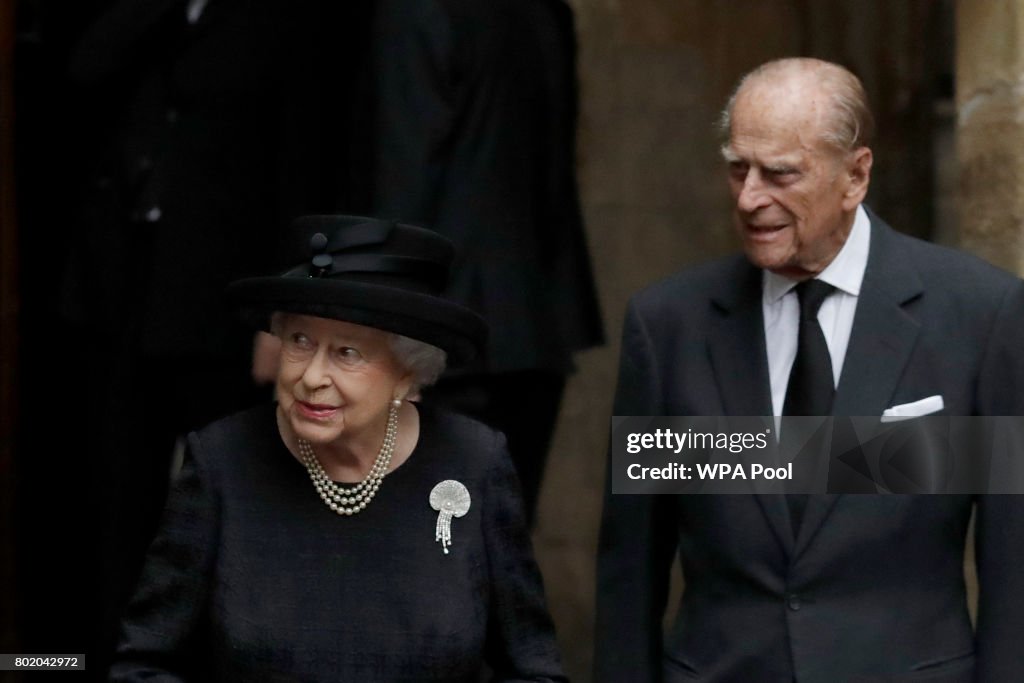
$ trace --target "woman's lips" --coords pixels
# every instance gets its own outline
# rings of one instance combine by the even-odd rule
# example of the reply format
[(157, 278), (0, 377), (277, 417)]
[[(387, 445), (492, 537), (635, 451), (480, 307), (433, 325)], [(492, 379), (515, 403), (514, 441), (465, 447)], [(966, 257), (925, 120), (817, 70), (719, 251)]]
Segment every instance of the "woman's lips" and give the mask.
[(325, 420), (331, 418), (338, 411), (337, 407), (325, 404), (316, 404), (300, 401), (296, 401), (296, 407), (302, 415), (310, 419), (319, 420)]

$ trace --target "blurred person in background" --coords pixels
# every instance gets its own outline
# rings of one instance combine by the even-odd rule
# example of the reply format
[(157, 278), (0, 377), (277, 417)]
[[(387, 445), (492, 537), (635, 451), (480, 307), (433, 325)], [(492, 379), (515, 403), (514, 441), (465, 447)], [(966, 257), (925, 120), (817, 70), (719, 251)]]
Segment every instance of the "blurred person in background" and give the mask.
[(547, 455), (567, 377), (574, 371), (573, 353), (603, 343), (603, 331), (578, 200), (575, 152), (577, 106), (576, 49), (572, 11), (563, 0), (379, 0), (374, 16), (371, 78), (373, 134), (368, 151), (373, 164), (372, 213), (421, 224), (450, 238), (458, 249), (449, 295), (483, 315), (491, 330), (488, 351), (475, 364), (446, 375), (424, 398), (467, 414), (505, 432), (523, 487), (528, 513), (533, 520)]
[(282, 228), (297, 214), (335, 211), (345, 205), (349, 178), (347, 141), (352, 78), (363, 42), (358, 16), (367, 4), (299, 0), (283, 3), (266, 0), (122, 0), (107, 4), (79, 40), (69, 63), (83, 117), (87, 165), (76, 194), (69, 264), (64, 277), (63, 314), (82, 345), (86, 427), (78, 443), (91, 464), (89, 487), (93, 499), (95, 551), (90, 673), (102, 672), (106, 655), (113, 650), (117, 618), (134, 583), (164, 504), (175, 446), (185, 434), (221, 416), (266, 399), (251, 377), (252, 333), (224, 314), (222, 292), (231, 280), (272, 270), (287, 239)]

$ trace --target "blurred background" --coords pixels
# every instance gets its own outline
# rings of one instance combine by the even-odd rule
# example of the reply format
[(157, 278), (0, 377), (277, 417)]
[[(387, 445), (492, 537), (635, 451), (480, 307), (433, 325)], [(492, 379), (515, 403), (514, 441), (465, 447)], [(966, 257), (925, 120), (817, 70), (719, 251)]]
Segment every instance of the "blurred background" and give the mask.
[[(561, 402), (537, 509), (534, 537), (568, 671), (574, 680), (589, 680), (596, 542), (622, 313), (630, 293), (678, 268), (734, 250), (724, 172), (713, 124), (733, 85), (744, 72), (768, 59), (799, 54), (843, 63), (863, 79), (872, 102), (878, 130), (870, 205), (895, 228), (921, 237), (960, 246), (1018, 273), (1024, 268), (1024, 0), (571, 0), (576, 35), (563, 45), (575, 58), (577, 78), (561, 80), (567, 98), (578, 92), (575, 168), (586, 240), (607, 343), (596, 348), (581, 344)], [(112, 541), (96, 536), (116, 532), (93, 495), (107, 480), (95, 458), (96, 370), (121, 368), (118, 341), (69, 314), (83, 234), (96, 234), (96, 199), (105, 189), (94, 164), (109, 148), (107, 135), (141, 104), (125, 104), (126, 92), (116, 83), (92, 89), (73, 66), (77, 49), (112, 9), (116, 2), (0, 0), (0, 516), (0, 652), (83, 652), (96, 613), (96, 551)], [(374, 84), (361, 55), (380, 48), (380, 34), (367, 29), (373, 3), (352, 3), (347, 11), (317, 16), (316, 40), (309, 40), (310, 25), (252, 12), (224, 36), (232, 48), (209, 58), (225, 68), (211, 102), (264, 113), (251, 138), (281, 173), (238, 190), (238, 205), (260, 209), (265, 187), (274, 186), (275, 207), (267, 235), (296, 211), (373, 211), (373, 189), (367, 189), (366, 140), (387, 111), (359, 106), (349, 97)], [(220, 0), (186, 3), (166, 0), (160, 4), (213, 17)], [(317, 70), (281, 69), (284, 56), (317, 64)], [(108, 311), (107, 325), (120, 330), (128, 309)], [(513, 38), (504, 49), (511, 64), (524, 58)], [(166, 379), (147, 375), (143, 385), (160, 392)], [(216, 186), (214, 173), (183, 200)], [(154, 204), (125, 221), (144, 224)], [(153, 507), (161, 502), (155, 493), (138, 504)], [(131, 143), (153, 132), (141, 125)], [(300, 55), (290, 40), (313, 46)], [(90, 248), (104, 250), (102, 236)]]

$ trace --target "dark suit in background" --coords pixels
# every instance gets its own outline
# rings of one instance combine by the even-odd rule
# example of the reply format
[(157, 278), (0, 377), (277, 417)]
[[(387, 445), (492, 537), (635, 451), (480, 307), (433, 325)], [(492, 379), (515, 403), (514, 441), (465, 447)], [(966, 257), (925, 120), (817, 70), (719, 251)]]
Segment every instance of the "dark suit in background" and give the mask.
[[(164, 503), (175, 438), (260, 399), (249, 375), (252, 335), (232, 322), (221, 302), (228, 281), (273, 271), (288, 237), (281, 232), (294, 215), (345, 209), (348, 174), (352, 70), (365, 49), (365, 19), (357, 18), (363, 4), (301, 0), (285, 3), (262, 0), (211, 0), (203, 6), (181, 0), (133, 0), (112, 4), (81, 39), (70, 67), (88, 107), (80, 115), (93, 146), (80, 197), (73, 253), (67, 279), (65, 310), (85, 341), (83, 393), (88, 394), (89, 429), (82, 439), (94, 464), (92, 489), (99, 518), (92, 524), (99, 536), (94, 641), (90, 670), (101, 673), (122, 606), (132, 586)], [(188, 7), (202, 10), (194, 22), (186, 17)]]
[[(610, 495), (610, 481), (602, 524), (598, 579), (596, 680), (602, 682), (680, 681), (798, 683), (862, 681), (1003, 682), (1024, 676), (1024, 656), (1016, 638), (1024, 626), (1024, 499), (1020, 496), (933, 496), (811, 495), (796, 535), (784, 495), (690, 496)], [(873, 416), (890, 407), (940, 395), (948, 415), (1024, 415), (1024, 282), (973, 257), (900, 235), (870, 213), (870, 246), (844, 363), (830, 411), (833, 415)], [(626, 315), (614, 415), (771, 415), (773, 411), (762, 304), (762, 270), (740, 255), (689, 269), (641, 291), (631, 301)], [(788, 147), (742, 129), (743, 154), (731, 162), (743, 224), (778, 225), (797, 212), (787, 193), (808, 177), (808, 166)], [(977, 561), (981, 597), (976, 634), (969, 619), (963, 573), (965, 540), (972, 509), (977, 509)], [(667, 638), (662, 631), (672, 559), (678, 550), (686, 583), (678, 614)], [(773, 198), (749, 202), (748, 193)], [(790, 98), (807, 92), (793, 87)], [(813, 78), (822, 64), (808, 68)]]
[(532, 515), (566, 376), (573, 370), (572, 352), (602, 343), (602, 329), (581, 219), (575, 177), (576, 80), (573, 20), (570, 8), (560, 0), (383, 0), (378, 3), (374, 27), (374, 214), (422, 224), (451, 238), (459, 248), (450, 294), (483, 315), (491, 328), (487, 355), (466, 373), (445, 378), (425, 397), (478, 417), (505, 432), (523, 485), (528, 512)]

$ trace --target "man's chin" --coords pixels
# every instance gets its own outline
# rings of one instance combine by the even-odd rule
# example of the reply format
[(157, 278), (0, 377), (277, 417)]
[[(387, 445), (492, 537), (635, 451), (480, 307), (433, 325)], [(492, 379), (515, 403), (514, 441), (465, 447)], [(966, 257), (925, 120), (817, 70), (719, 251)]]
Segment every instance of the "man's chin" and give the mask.
[(748, 242), (744, 242), (744, 251), (747, 258), (755, 267), (774, 272), (792, 267), (791, 259), (788, 258), (786, 254), (780, 253), (774, 249), (759, 248), (760, 245), (752, 245)]

